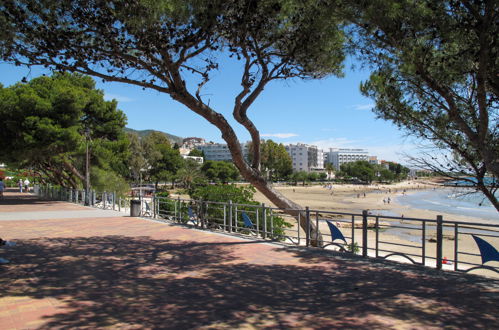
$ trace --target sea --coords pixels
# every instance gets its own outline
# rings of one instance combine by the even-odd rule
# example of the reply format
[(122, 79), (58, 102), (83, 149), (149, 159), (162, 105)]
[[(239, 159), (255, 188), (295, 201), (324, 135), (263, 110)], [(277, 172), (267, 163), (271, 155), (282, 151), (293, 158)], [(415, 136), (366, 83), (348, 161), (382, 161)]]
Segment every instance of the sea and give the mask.
[(499, 222), (499, 212), (493, 207), (488, 199), (481, 193), (470, 193), (472, 190), (468, 188), (438, 188), (440, 189), (420, 191), (397, 197), (396, 201), (400, 204), (411, 208), (424, 209), (452, 214), (469, 216), (486, 220), (490, 220)]

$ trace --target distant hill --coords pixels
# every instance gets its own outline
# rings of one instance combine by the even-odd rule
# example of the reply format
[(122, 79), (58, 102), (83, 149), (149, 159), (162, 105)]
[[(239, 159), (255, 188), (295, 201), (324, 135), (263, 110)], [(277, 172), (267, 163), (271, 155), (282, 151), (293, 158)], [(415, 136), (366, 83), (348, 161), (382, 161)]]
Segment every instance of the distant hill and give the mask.
[(173, 143), (177, 143), (181, 145), (183, 141), (183, 138), (181, 137), (166, 133), (161, 131), (153, 130), (136, 130), (129, 128), (125, 128), (125, 132), (128, 132), (137, 134), (141, 137), (145, 137), (153, 132), (157, 132), (163, 134)]

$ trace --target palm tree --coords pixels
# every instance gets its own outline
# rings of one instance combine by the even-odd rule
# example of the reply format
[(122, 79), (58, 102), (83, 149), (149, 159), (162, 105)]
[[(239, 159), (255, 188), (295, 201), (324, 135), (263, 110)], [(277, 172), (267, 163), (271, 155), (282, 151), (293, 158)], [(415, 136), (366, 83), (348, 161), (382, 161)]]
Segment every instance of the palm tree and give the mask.
[(184, 187), (184, 188), (189, 189), (192, 187), (192, 184), (203, 176), (199, 169), (199, 164), (194, 161), (190, 160), (186, 160), (184, 167), (179, 170), (176, 175), (177, 178)]
[(332, 173), (334, 173), (335, 169), (332, 163), (326, 163), (325, 166), (325, 168), (328, 174), (328, 179), (331, 179), (332, 177)]

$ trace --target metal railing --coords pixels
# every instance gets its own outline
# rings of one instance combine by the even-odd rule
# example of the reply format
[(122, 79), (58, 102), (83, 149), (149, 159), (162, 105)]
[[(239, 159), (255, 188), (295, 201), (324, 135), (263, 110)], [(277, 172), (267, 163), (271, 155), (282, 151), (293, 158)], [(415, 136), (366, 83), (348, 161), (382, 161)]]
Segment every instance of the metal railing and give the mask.
[[(175, 223), (206, 230), (212, 230), (241, 235), (254, 239), (278, 241), (282, 243), (303, 246), (311, 246), (313, 241), (318, 241), (318, 231), (313, 238), (311, 223), (320, 230), (322, 237), (321, 246), (326, 249), (343, 251), (369, 257), (389, 259), (442, 269), (466, 272), (484, 268), (499, 275), (499, 261), (492, 261), (485, 265), (480, 250), (473, 240), (472, 235), (482, 238), (495, 247), (499, 247), (499, 224), (492, 224), (444, 220), (442, 216), (430, 219), (396, 217), (372, 214), (367, 211), (360, 213), (348, 213), (319, 210), (312, 210), (307, 207), (295, 216), (291, 216), (289, 210), (266, 206), (265, 204), (240, 204), (231, 202), (218, 202), (151, 196), (141, 198), (140, 209), (140, 216), (153, 218), (159, 221)], [(114, 193), (91, 191), (88, 205), (95, 207), (130, 213), (130, 197), (119, 197)], [(87, 197), (84, 191), (57, 187), (35, 187), (35, 192), (42, 197), (84, 204)], [(327, 221), (331, 221), (343, 234), (345, 241), (339, 243), (329, 230)], [(245, 225), (244, 217), (251, 220), (252, 226)]]

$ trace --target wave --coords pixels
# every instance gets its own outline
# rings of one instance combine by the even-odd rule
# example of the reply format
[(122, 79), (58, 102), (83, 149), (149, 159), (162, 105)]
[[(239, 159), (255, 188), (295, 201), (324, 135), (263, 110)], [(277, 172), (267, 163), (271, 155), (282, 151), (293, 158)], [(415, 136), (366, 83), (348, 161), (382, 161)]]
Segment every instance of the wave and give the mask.
[(437, 205), (448, 207), (451, 207), (451, 205), (449, 204), (433, 201), (431, 200), (423, 199), (422, 201), (432, 204)]
[[(475, 217), (490, 220), (499, 221), (499, 213), (490, 203), (486, 203), (483, 200), (483, 195), (475, 194), (469, 194), (466, 192), (452, 191), (448, 189), (438, 189), (436, 190), (431, 190), (421, 191), (406, 195), (404, 198), (397, 198), (397, 202), (412, 208), (429, 210), (438, 212)], [(456, 197), (460, 195), (460, 199)], [(479, 204), (484, 202), (481, 206)]]

